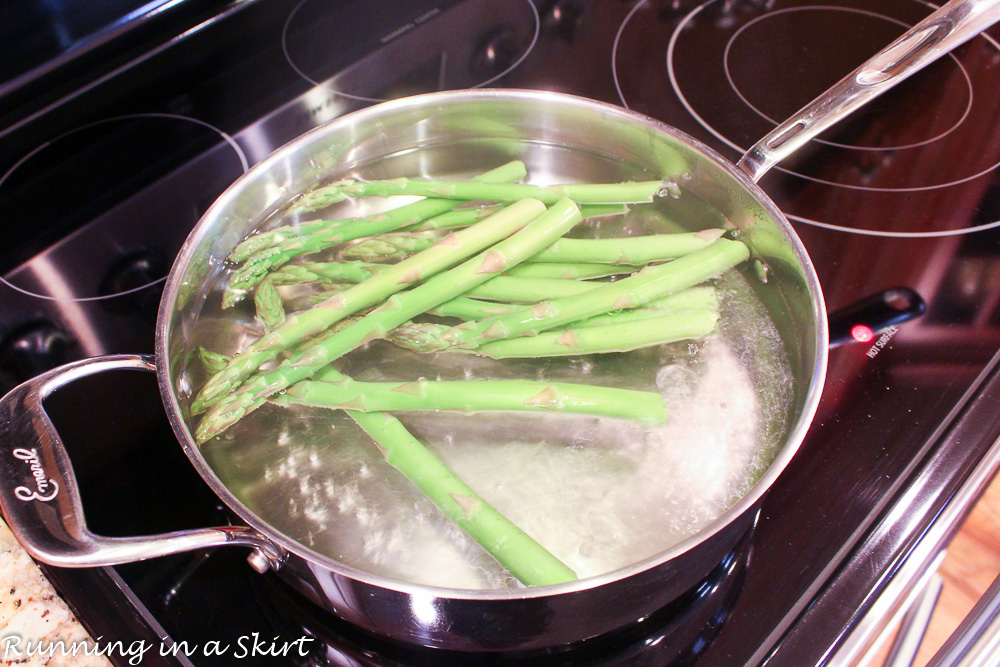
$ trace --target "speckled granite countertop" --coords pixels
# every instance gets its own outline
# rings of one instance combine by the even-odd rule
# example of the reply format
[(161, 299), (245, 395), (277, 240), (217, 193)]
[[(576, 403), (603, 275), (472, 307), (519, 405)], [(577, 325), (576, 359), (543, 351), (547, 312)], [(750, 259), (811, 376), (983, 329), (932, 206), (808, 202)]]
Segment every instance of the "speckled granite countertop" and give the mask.
[(56, 593), (34, 562), (16, 541), (6, 524), (0, 519), (0, 665), (23, 665), (32, 667), (46, 665), (53, 667), (108, 667), (111, 663), (102, 655), (94, 655), (100, 648), (100, 644), (95, 645), (64, 602)]

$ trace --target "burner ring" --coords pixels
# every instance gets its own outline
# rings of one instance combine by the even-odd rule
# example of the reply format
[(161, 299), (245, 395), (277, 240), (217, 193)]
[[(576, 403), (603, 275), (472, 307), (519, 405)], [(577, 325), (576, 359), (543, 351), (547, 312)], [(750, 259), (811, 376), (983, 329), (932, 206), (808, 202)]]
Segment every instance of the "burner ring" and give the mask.
[[(700, 98), (713, 99), (710, 93), (689, 99), (680, 91), (680, 82), (685, 81), (683, 69), (676, 71), (671, 66), (673, 60), (688, 56), (682, 49), (686, 42), (681, 34), (685, 27), (692, 28), (688, 33), (705, 37), (705, 31), (695, 30), (694, 15), (700, 12), (708, 14), (712, 7), (721, 5), (713, 0), (708, 0), (693, 8), (690, 12), (671, 21), (662, 34), (642, 28), (649, 22), (641, 20), (644, 12), (656, 6), (652, 3), (642, 0), (630, 8), (619, 27), (614, 39), (612, 55), (613, 80), (618, 97), (624, 107), (637, 109), (648, 115), (670, 122), (671, 116), (679, 105), (705, 133), (693, 128), (687, 131), (713, 146), (715, 140), (741, 154), (746, 150), (711, 126), (697, 113), (695, 104)], [(910, 187), (903, 181), (902, 186), (873, 188), (861, 183), (840, 183), (808, 176), (779, 165), (773, 171), (781, 178), (792, 178), (850, 192), (863, 192), (865, 197), (874, 196), (887, 198), (880, 200), (865, 199), (866, 206), (879, 207), (902, 205), (912, 206), (913, 197), (936, 198), (938, 192), (947, 197), (954, 188), (958, 197), (969, 188), (977, 188), (977, 179), (991, 178), (1000, 166), (1000, 160), (990, 151), (975, 163), (960, 162), (968, 172), (964, 175), (954, 169), (936, 172), (940, 182), (925, 186), (918, 185)], [(954, 236), (1000, 227), (1000, 222), (991, 215), (973, 222), (971, 226), (957, 229), (909, 232), (877, 229), (880, 224), (875, 217), (865, 226), (855, 227), (827, 222), (825, 214), (794, 210), (799, 206), (781, 200), (784, 190), (772, 193), (779, 201), (789, 220), (818, 227), (862, 235), (898, 238), (925, 238)], [(994, 60), (1000, 52), (1000, 43), (988, 33), (981, 33), (973, 41), (984, 40), (977, 47), (970, 44), (968, 55), (978, 54), (978, 60), (967, 61), (964, 56), (959, 63), (965, 86), (952, 74), (953, 87), (959, 90), (972, 86), (974, 91), (983, 87), (992, 88), (991, 79), (984, 81), (983, 77), (988, 75), (981, 66), (977, 69), (969, 64), (982, 63), (983, 58)], [(931, 146), (943, 146), (955, 136), (961, 136), (961, 142), (968, 143), (969, 123), (993, 113), (995, 106), (990, 95), (981, 94), (950, 109), (948, 120), (938, 125), (953, 125), (957, 129), (959, 124), (952, 119), (962, 115), (963, 129), (953, 133), (945, 140), (946, 133), (936, 132), (942, 142)], [(666, 65), (662, 75), (640, 77), (634, 73), (636, 37), (641, 53), (657, 53), (659, 44), (667, 44)], [(671, 89), (675, 92), (664, 101), (643, 94), (649, 84), (661, 84), (656, 90)], [(785, 11), (784, 8), (797, 3), (793, 1), (780, 3), (778, 8), (766, 9), (761, 7), (743, 20), (749, 20), (761, 12)], [(908, 13), (914, 13), (914, 9), (937, 9), (926, 0), (915, 0), (915, 6), (907, 8)], [(727, 43), (720, 40), (709, 49), (720, 60)], [(767, 130), (758, 130), (752, 135), (741, 140), (749, 146)], [(862, 146), (845, 148), (837, 145), (837, 150), (863, 150), (865, 155), (880, 155)], [(730, 23), (724, 26), (730, 36), (741, 27)], [(754, 110), (755, 124), (767, 123), (762, 114)], [(715, 66), (720, 70), (717, 78), (711, 79), (719, 84), (724, 80), (720, 65)], [(729, 104), (738, 103), (733, 89), (726, 85), (732, 100)], [(880, 9), (876, 16), (897, 15)], [(861, 164), (864, 159), (860, 152), (855, 159)], [(918, 155), (927, 148), (921, 147), (913, 152)], [(792, 180), (788, 187), (798, 188)], [(968, 196), (975, 196), (975, 191), (970, 191)], [(838, 2), (834, 8), (843, 9)]]
[[(535, 48), (541, 29), (541, 19), (538, 9), (531, 0), (508, 0), (526, 9), (530, 18), (532, 37), (521, 53), (511, 58), (508, 50), (512, 43), (513, 36), (503, 31), (479, 35), (471, 63), (473, 71), (478, 70), (485, 79), (471, 85), (451, 85), (445, 80), (448, 67), (447, 54), (443, 50), (438, 54), (441, 60), (434, 90), (486, 87), (501, 79), (519, 66)], [(339, 76), (340, 72), (324, 77), (313, 76), (308, 71), (308, 65), (303, 65), (292, 52), (290, 34), (292, 25), (299, 13), (312, 0), (299, 0), (289, 14), (282, 28), (281, 45), (286, 61), (299, 76), (315, 87), (325, 89), (338, 96), (366, 103), (377, 103), (386, 101), (392, 97), (379, 97), (340, 90), (331, 86), (331, 79)], [(380, 46), (384, 47), (429, 23), (442, 12), (438, 9), (434, 9), (379, 38)], [(481, 15), (496, 14), (495, 3), (484, 0), (483, 4), (489, 7), (489, 11), (482, 11)], [(494, 72), (498, 67), (502, 67), (502, 71)]]
[[(697, 112), (682, 91), (673, 66), (675, 50), (678, 36), (682, 34), (684, 28), (697, 14), (718, 0), (708, 0), (683, 18), (671, 36), (666, 55), (666, 63), (671, 84), (678, 98), (687, 111), (710, 133), (728, 146), (743, 154), (750, 147), (741, 147), (726, 137), (714, 128)], [(806, 180), (831, 186), (854, 190), (886, 192), (915, 192), (953, 187), (979, 178), (997, 169), (1000, 165), (999, 161), (972, 174), (953, 180), (935, 184), (907, 187), (877, 188), (861, 185), (837, 182), (811, 176), (777, 165), (774, 169)], [(1000, 52), (1000, 45), (987, 34), (983, 33), (977, 37), (984, 39)], [(632, 10), (626, 18), (622, 28), (628, 21), (644, 0)], [(872, 150), (851, 146), (849, 150)], [(965, 78), (969, 78), (963, 67), (958, 63)], [(916, 0), (922, 4), (935, 8), (922, 0)], [(829, 145), (840, 146), (831, 142), (822, 142)], [(970, 109), (966, 109), (963, 117), (968, 115)]]
[(880, 230), (861, 229), (813, 220), (798, 215), (786, 214), (788, 220), (826, 229), (849, 233), (857, 235), (892, 238), (907, 238), (911, 239), (928, 238), (937, 238), (963, 235), (975, 232), (984, 231), (1000, 227), (1000, 220), (981, 224), (973, 227), (929, 232), (903, 232)]
[[(250, 164), (243, 150), (231, 135), (204, 121), (194, 118), (175, 114), (154, 112), (122, 115), (97, 120), (72, 129), (44, 142), (15, 162), (4, 174), (0, 175), (0, 189), (35, 157), (64, 140), (69, 139), (82, 132), (114, 123), (150, 119), (159, 119), (188, 122), (212, 132), (234, 151), (239, 163), (240, 172), (245, 173), (250, 169)], [(59, 279), (58, 272), (54, 271), (48, 277), (52, 282), (52, 291), (57, 294), (46, 294), (16, 284), (0, 275), (0, 284), (26, 296), (54, 302), (88, 302), (105, 300), (136, 293), (163, 282), (167, 276), (156, 278), (137, 286), (93, 296), (81, 296), (59, 295), (58, 292), (71, 292), (71, 286)], [(85, 223), (78, 231), (85, 229), (89, 223)], [(216, 195), (212, 195), (213, 202)]]
[[(734, 92), (747, 107), (762, 118), (777, 126), (781, 121), (766, 114), (750, 101), (741, 91), (734, 80), (730, 66), (730, 60), (733, 44), (749, 29), (766, 20), (787, 13), (812, 10), (841, 11), (885, 20), (905, 28), (909, 27), (905, 22), (871, 11), (845, 7), (812, 5), (800, 7), (793, 7), (777, 10), (755, 18), (739, 28), (726, 45), (724, 53), (723, 67), (727, 79)], [(948, 54), (962, 74), (967, 88), (968, 102), (962, 113), (952, 125), (936, 135), (920, 141), (897, 145), (875, 146), (865, 146), (840, 143), (817, 137), (813, 140), (818, 143), (843, 148), (866, 151), (884, 151), (910, 149), (936, 142), (951, 133), (965, 121), (972, 109), (973, 97), (972, 81), (966, 70), (953, 54)], [(727, 139), (717, 134), (723, 141)], [(678, 96), (683, 95), (677, 90)]]

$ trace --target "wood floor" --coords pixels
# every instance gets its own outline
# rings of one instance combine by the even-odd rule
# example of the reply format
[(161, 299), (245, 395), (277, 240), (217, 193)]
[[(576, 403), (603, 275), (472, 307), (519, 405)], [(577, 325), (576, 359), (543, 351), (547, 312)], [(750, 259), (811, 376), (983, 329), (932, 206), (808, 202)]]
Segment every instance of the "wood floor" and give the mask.
[[(915, 667), (923, 667), (928, 664), (1000, 573), (1000, 476), (991, 484), (948, 547), (946, 556), (939, 570), (943, 580), (943, 587), (926, 634), (916, 659)], [(883, 664), (887, 650), (882, 650), (869, 664), (873, 667)]]

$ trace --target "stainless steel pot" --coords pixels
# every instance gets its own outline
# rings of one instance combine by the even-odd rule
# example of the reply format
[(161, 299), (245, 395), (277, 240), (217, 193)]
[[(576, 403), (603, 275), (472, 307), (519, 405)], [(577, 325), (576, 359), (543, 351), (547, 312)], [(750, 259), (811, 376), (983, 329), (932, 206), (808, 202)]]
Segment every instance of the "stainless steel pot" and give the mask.
[[(193, 549), (229, 544), (251, 547), (250, 562), (260, 571), (271, 569), (317, 604), (368, 630), (407, 642), (469, 650), (529, 649), (569, 643), (619, 628), (661, 608), (702, 579), (752, 526), (761, 499), (795, 453), (817, 408), (825, 375), (828, 337), (824, 300), (809, 258), (785, 217), (754, 183), (770, 166), (851, 111), (1000, 18), (1000, 1), (966, 0), (949, 3), (758, 144), (735, 166), (694, 140), (658, 122), (609, 105), (549, 92), (483, 90), (430, 94), (377, 105), (335, 120), (278, 150), (233, 185), (208, 211), (185, 242), (168, 278), (159, 313), (156, 361), (142, 356), (103, 357), (69, 364), (24, 383), (0, 401), (0, 506), (12, 530), (32, 556), (52, 565), (72, 567), (108, 565)], [(437, 588), (396, 581), (344, 565), (280, 531), (247, 504), (193, 440), (189, 411), (193, 351), (207, 339), (238, 335), (229, 322), (211, 323), (218, 304), (217, 280), (228, 252), (270, 213), (320, 180), (349, 172), (374, 177), (475, 170), (495, 165), (499, 156), (524, 159), (531, 173), (559, 180), (610, 181), (684, 172), (681, 186), (687, 222), (694, 230), (726, 219), (753, 252), (746, 276), (778, 329), (793, 375), (793, 397), (783, 446), (756, 485), (717, 520), (682, 543), (614, 572), (558, 586), (496, 591)], [(112, 369), (155, 370), (170, 421), (183, 449), (205, 481), (248, 526), (213, 528), (137, 538), (104, 538), (88, 532), (69, 460), (41, 404), (46, 396), (77, 377)]]

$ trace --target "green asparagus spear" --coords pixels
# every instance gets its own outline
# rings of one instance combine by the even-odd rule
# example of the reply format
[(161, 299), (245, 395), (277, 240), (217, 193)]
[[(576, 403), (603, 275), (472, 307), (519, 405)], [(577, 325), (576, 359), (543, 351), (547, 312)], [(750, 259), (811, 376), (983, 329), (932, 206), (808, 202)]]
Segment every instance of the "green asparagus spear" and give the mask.
[(638, 265), (662, 260), (678, 258), (707, 246), (722, 236), (724, 229), (709, 229), (698, 232), (600, 239), (561, 239), (538, 254), (533, 260), (540, 262), (605, 262)]
[(667, 263), (648, 267), (633, 275), (578, 295), (548, 301), (510, 313), (472, 322), (464, 322), (434, 336), (426, 337), (422, 331), (419, 341), (413, 340), (406, 346), (421, 351), (428, 352), (459, 348), (474, 348), (495, 340), (537, 333), (589, 317), (617, 310), (639, 307), (655, 299), (672, 294), (705, 281), (745, 260), (749, 256), (746, 247), (738, 241), (721, 238), (705, 248)]
[[(252, 235), (236, 246), (226, 260), (232, 263), (241, 263), (252, 256), (269, 248), (277, 246), (288, 240), (309, 236), (322, 237), (344, 224), (355, 222), (356, 219), (317, 220), (286, 225)], [(475, 208), (456, 208), (413, 224), (401, 227), (400, 230), (422, 231), (448, 229), (467, 226), (499, 210), (501, 206), (488, 206)], [(405, 210), (394, 215), (410, 216), (405, 208), (408, 204), (391, 211)], [(380, 214), (372, 214), (376, 217)]]
[(287, 320), (281, 298), (270, 278), (266, 278), (258, 285), (254, 297), (255, 309), (258, 317), (269, 331), (281, 326)]
[(394, 234), (390, 236), (378, 236), (367, 238), (356, 244), (349, 245), (340, 252), (341, 257), (348, 260), (359, 260), (367, 262), (378, 262), (395, 261), (431, 246), (440, 239), (437, 235), (424, 232), (409, 234)]
[[(722, 235), (722, 229), (711, 229), (692, 233), (681, 233), (601, 239), (562, 239), (533, 258), (534, 262), (555, 263), (602, 263), (638, 265), (679, 257), (704, 247)], [(380, 261), (399, 260), (434, 243), (436, 237), (426, 234), (394, 234), (368, 238), (349, 248), (344, 257), (368, 261)]]
[(551, 332), (563, 331), (570, 328), (605, 326), (629, 322), (661, 316), (682, 311), (714, 310), (718, 312), (718, 302), (715, 288), (708, 285), (698, 285), (650, 302), (639, 308), (620, 310), (593, 316), (585, 319), (575, 321), (567, 325), (549, 330)]
[(662, 397), (659, 393), (570, 383), (523, 380), (452, 381), (361, 382), (343, 376), (339, 381), (302, 381), (291, 386), (281, 395), (272, 397), (272, 402), (282, 405), (299, 404), (338, 409), (358, 410), (365, 412), (427, 410), (446, 410), (466, 412), (491, 411), (522, 411), (579, 413), (633, 420), (650, 425), (659, 425), (666, 421), (667, 411)]
[[(375, 262), (398, 261), (413, 253), (428, 247), (438, 240), (436, 235), (427, 231), (470, 224), (474, 220), (470, 215), (466, 223), (464, 214), (472, 214), (471, 209), (457, 209), (428, 220), (423, 223), (402, 228), (400, 233), (373, 236), (349, 247), (341, 253), (344, 258)], [(636, 241), (626, 245), (624, 250), (611, 244), (609, 239), (584, 252), (593, 253), (600, 258), (587, 261), (620, 263), (622, 253), (630, 251), (630, 246), (642, 245)], [(644, 249), (645, 254), (656, 253), (655, 248), (665, 247), (663, 259), (679, 256), (686, 244), (693, 250), (706, 244), (679, 238), (666, 241), (660, 240), (651, 248)], [(591, 204), (580, 206), (583, 219), (623, 214), (626, 206), (618, 204)], [(560, 262), (574, 261), (567, 259), (555, 259)]]
[(351, 411), (347, 412), (375, 442), (388, 463), (398, 470), (425, 493), (446, 515), (480, 544), (521, 582), (528, 586), (543, 586), (573, 581), (578, 578), (572, 570), (508, 520), (464, 483), (421, 443), (413, 437), (397, 419), (385, 413), (366, 413)]
[(500, 275), (466, 292), (465, 296), (506, 302), (533, 303), (550, 298), (560, 298), (581, 294), (592, 290), (603, 283), (592, 283), (584, 281), (540, 278), (525, 278), (513, 276)]
[[(500, 205), (486, 205), (474, 209), (460, 208), (429, 219), (421, 223), (402, 228), (401, 232), (422, 232), (459, 227), (470, 224), (499, 210)], [(622, 215), (627, 212), (627, 207), (623, 204), (586, 204), (580, 206), (581, 214), (583, 219)], [(510, 178), (506, 180), (478, 178), (477, 180), (484, 182), (514, 182), (519, 178)], [(474, 217), (471, 212), (475, 212)]]
[(253, 254), (232, 275), (223, 296), (223, 308), (228, 308), (241, 300), (271, 271), (283, 265), (296, 256), (318, 252), (351, 240), (396, 229), (444, 212), (453, 207), (454, 203), (444, 199), (424, 199), (390, 211), (353, 220), (340, 225), (327, 232), (292, 238)]
[(197, 351), (200, 360), (207, 372), (213, 374), (222, 370), (229, 362), (230, 358), (226, 355), (209, 350), (203, 347), (199, 347)]
[(235, 356), (226, 369), (210, 378), (192, 403), (192, 411), (197, 414), (236, 387), (263, 364), (275, 358), (283, 351), (303, 340), (317, 334), (336, 322), (460, 261), (522, 228), (545, 211), (545, 207), (539, 201), (527, 199), (513, 204), (475, 225), (454, 233), (432, 247), (402, 262), (395, 264), (308, 310), (290, 317), (282, 326), (270, 332), (242, 352)]
[[(710, 286), (696, 286), (660, 299), (653, 300), (641, 308), (616, 311), (594, 316), (571, 323), (568, 327), (600, 326), (658, 316), (674, 311), (687, 310), (717, 309), (718, 305), (714, 288)], [(467, 297), (458, 297), (429, 310), (431, 314), (468, 320), (477, 320), (506, 314), (534, 306), (493, 302)], [(408, 348), (408, 340), (414, 337), (420, 339), (425, 336), (439, 336), (449, 329), (448, 325), (428, 323), (409, 323), (393, 330), (389, 336), (390, 341)], [(419, 344), (414, 351), (427, 351)], [(593, 288), (601, 287), (602, 283), (593, 283)], [(552, 329), (558, 331), (566, 327)]]
[(537, 261), (529, 261), (506, 272), (509, 276), (525, 278), (536, 278), (559, 279), (565, 280), (598, 278), (630, 273), (640, 270), (642, 266), (623, 264), (593, 263), (580, 262), (576, 263), (553, 263)]
[[(603, 283), (578, 281), (571, 278), (613, 275), (617, 273), (628, 273), (639, 268), (625, 265), (590, 264), (527, 263), (515, 267), (473, 289), (465, 297), (458, 297), (433, 309), (433, 314), (460, 317), (464, 319), (477, 319), (511, 311), (510, 307), (497, 309), (495, 303), (484, 303), (476, 298), (511, 303), (528, 303), (545, 299), (578, 294), (601, 286)], [(340, 282), (351, 277), (350, 272), (356, 269), (341, 271), (339, 263), (305, 263), (301, 265), (287, 265), (273, 273), (267, 279), (276, 285), (317, 282), (333, 286), (306, 297), (309, 303), (316, 305), (344, 291), (348, 286)], [(356, 271), (370, 275), (365, 267), (370, 267), (374, 274), (388, 266), (354, 261), (348, 265), (361, 265)], [(561, 267), (571, 267), (567, 272)]]
[[(304, 262), (297, 264), (287, 264), (271, 273), (267, 278), (276, 286), (311, 282), (334, 283), (346, 282), (353, 283), (361, 282), (391, 265), (358, 261), (348, 262)], [(564, 279), (563, 280), (596, 278), (635, 272), (643, 267), (632, 265), (589, 263), (553, 263), (527, 262), (510, 269), (505, 275), (524, 278)]]
[(372, 312), (323, 341), (282, 362), (277, 369), (250, 380), (234, 392), (221, 398), (203, 418), (197, 429), (196, 440), (201, 443), (222, 432), (249, 412), (255, 410), (271, 395), (309, 377), (339, 357), (358, 346), (382, 337), (397, 326), (441, 303), (457, 296), (531, 256), (561, 236), (581, 219), (579, 210), (571, 201), (563, 199), (558, 202), (517, 233), (455, 268), (437, 275), (411, 290), (393, 295)]
[(652, 201), (663, 187), (663, 180), (604, 184), (563, 184), (543, 186), (517, 183), (498, 184), (469, 181), (442, 181), (402, 178), (390, 180), (374, 181), (342, 180), (303, 195), (302, 205), (308, 207), (315, 205), (328, 205), (352, 197), (369, 196), (417, 195), (444, 199), (498, 201), (514, 201), (525, 198), (535, 198), (547, 204), (552, 204), (565, 197), (579, 204), (639, 203)]
[[(223, 296), (223, 308), (230, 307), (240, 300), (273, 269), (282, 265), (297, 256), (321, 251), (344, 242), (401, 228), (411, 227), (450, 212), (460, 203), (442, 199), (424, 199), (385, 212), (352, 220), (331, 222), (315, 221), (305, 224), (314, 231), (302, 236), (300, 226), (287, 226), (254, 236), (238, 245), (230, 255), (230, 262), (246, 261), (244, 265), (231, 276), (229, 285)], [(523, 178), (527, 173), (523, 162), (513, 161), (478, 176), (476, 180), (488, 183), (502, 184)], [(463, 218), (463, 224), (471, 224), (476, 218), (469, 219), (470, 212), (455, 214)], [(442, 228), (455, 223), (439, 224)], [(294, 228), (300, 231), (290, 236)]]
[[(603, 282), (590, 282), (559, 279), (560, 285), (554, 279), (538, 280), (522, 278), (519, 269), (526, 269), (525, 274), (531, 275), (536, 267), (545, 269), (540, 273), (548, 273), (548, 267), (559, 267), (564, 265), (526, 263), (515, 267), (460, 296), (443, 303), (427, 312), (436, 315), (471, 320), (476, 320), (508, 313), (525, 308), (524, 303), (562, 296), (576, 295), (605, 286)], [(716, 307), (714, 288), (706, 286), (690, 288), (673, 295), (650, 302), (645, 308), (654, 315), (667, 310), (685, 310)], [(618, 315), (613, 313), (606, 315), (599, 315), (586, 319), (590, 326), (598, 325), (599, 318), (611, 317), (606, 323), (625, 320)], [(327, 299), (345, 288), (334, 291), (319, 293), (315, 297), (317, 303)], [(394, 330), (393, 335), (400, 331), (404, 340), (408, 329), (412, 326), (408, 324)], [(444, 325), (425, 325), (441, 333), (449, 328)], [(582, 320), (573, 324), (577, 326), (585, 326)], [(585, 266), (608, 266), (604, 265), (580, 265)]]
[[(331, 186), (322, 186), (309, 191), (300, 196), (293, 207), (294, 211), (313, 211), (343, 200), (345, 198)], [(527, 174), (527, 170), (523, 162), (516, 160), (507, 163), (478, 176), (471, 180), (489, 183), (510, 183), (523, 179)]]
[[(556, 298), (580, 294), (604, 284), (573, 280), (540, 278), (523, 278), (515, 276), (499, 275), (480, 285), (469, 290), (464, 298), (473, 298), (515, 304), (533, 303), (548, 298)], [(346, 287), (341, 287), (318, 293), (310, 298), (316, 304), (344, 291)], [(451, 308), (442, 304), (447, 311)]]
[(535, 336), (524, 336), (487, 343), (475, 348), (474, 352), (494, 359), (525, 357), (544, 357), (629, 351), (684, 340), (702, 338), (714, 332), (719, 315), (718, 310), (688, 310), (629, 321), (621, 321), (601, 326), (586, 326), (543, 332)]
[[(422, 222), (398, 228), (400, 232), (407, 233), (402, 244), (390, 248), (391, 239), (379, 245), (383, 237), (375, 237), (362, 241), (359, 247), (349, 247), (344, 257), (353, 255), (360, 259), (376, 258), (380, 261), (401, 260), (407, 255), (430, 246), (440, 238), (426, 232), (449, 229), (467, 226), (498, 211), (503, 206), (489, 205), (474, 208), (458, 208), (427, 219)], [(300, 236), (310, 233), (322, 233), (348, 221), (331, 221), (327, 224), (320, 220), (320, 224), (308, 223), (276, 229), (263, 234), (275, 233), (275, 238), (280, 241), (295, 235), (291, 233), (298, 228)], [(624, 214), (627, 210), (623, 204), (591, 204), (581, 206), (581, 214), (584, 218), (601, 217)], [(493, 183), (513, 182), (525, 174), (501, 167), (474, 180)], [(274, 244), (257, 242), (254, 247), (259, 250)], [(230, 257), (231, 261), (241, 261), (250, 255), (245, 255), (239, 260)], [(367, 245), (370, 241), (374, 247), (369, 251)]]
[[(523, 307), (523, 305), (498, 303), (493, 301), (487, 301), (463, 296), (459, 296), (443, 303), (429, 310), (430, 314), (447, 317), (455, 317), (465, 320), (476, 320), (512, 312)], [(389, 334), (389, 338), (395, 342), (395, 335), (397, 331), (408, 329), (413, 326), (420, 326), (409, 323), (395, 329)], [(451, 327), (445, 325), (433, 325), (440, 331), (444, 331)]]
[[(457, 228), (470, 225), (481, 219), (489, 216), (501, 209), (503, 205), (485, 205), (485, 206), (457, 208), (446, 213), (428, 219), (420, 223), (402, 228), (400, 231), (414, 233)], [(502, 181), (492, 179), (487, 182), (512, 182), (516, 180), (512, 178)]]
[[(559, 279), (533, 278), (522, 278), (514, 276), (501, 275), (492, 278), (480, 285), (469, 290), (465, 296), (509, 303), (532, 303), (548, 298), (556, 298), (580, 294), (591, 290), (602, 284), (582, 281)], [(332, 295), (343, 293), (343, 289), (324, 293)]]
[(271, 273), (267, 278), (275, 285), (289, 285), (314, 281), (328, 283), (343, 282), (358, 283), (385, 269), (387, 265), (362, 262), (304, 262), (299, 264), (287, 264)]

